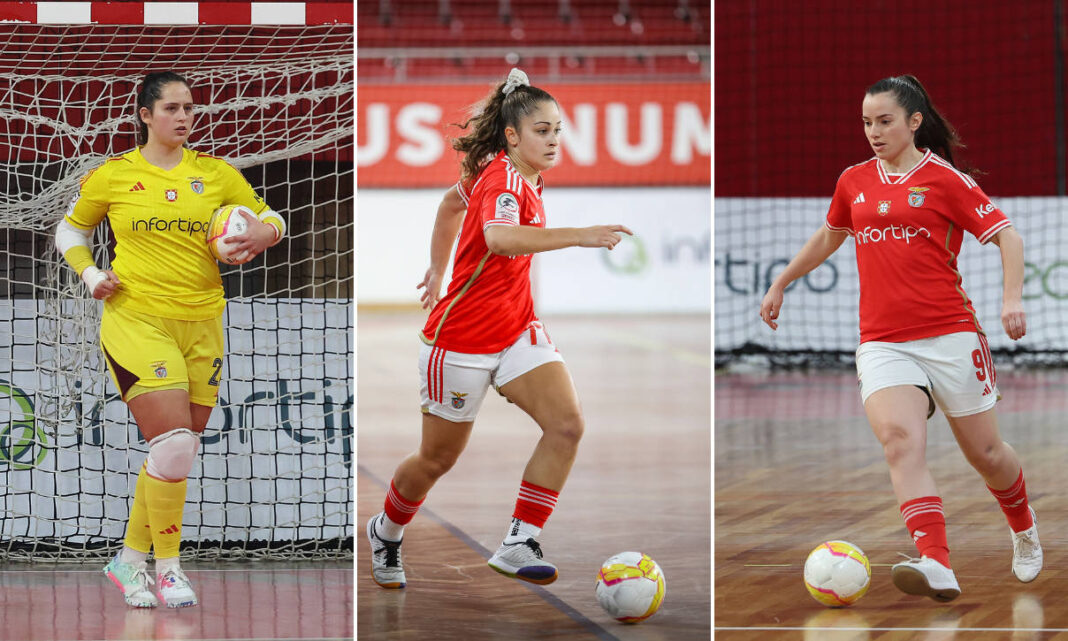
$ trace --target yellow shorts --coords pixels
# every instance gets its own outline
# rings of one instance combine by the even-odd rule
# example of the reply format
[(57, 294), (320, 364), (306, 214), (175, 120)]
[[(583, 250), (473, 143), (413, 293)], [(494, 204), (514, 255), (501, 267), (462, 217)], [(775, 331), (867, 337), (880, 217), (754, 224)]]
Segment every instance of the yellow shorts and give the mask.
[(167, 389), (183, 389), (189, 392), (191, 403), (212, 407), (216, 404), (221, 376), (224, 351), (224, 337), (221, 317), (202, 321), (193, 321), (164, 318), (105, 304), (100, 329), (100, 343), (113, 381), (126, 402), (143, 393)]

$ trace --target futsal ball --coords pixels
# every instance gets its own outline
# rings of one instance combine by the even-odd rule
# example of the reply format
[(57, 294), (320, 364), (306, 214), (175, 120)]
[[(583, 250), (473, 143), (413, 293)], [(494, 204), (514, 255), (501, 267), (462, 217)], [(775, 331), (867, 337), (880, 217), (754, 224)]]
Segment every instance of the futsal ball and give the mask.
[(656, 562), (648, 556), (640, 552), (622, 552), (605, 561), (599, 571), (596, 583), (596, 598), (604, 610), (615, 619), (624, 623), (638, 623), (655, 614), (662, 604), (666, 589), (664, 574)]
[(845, 607), (859, 600), (867, 592), (870, 582), (870, 566), (868, 558), (859, 547), (845, 541), (836, 540), (823, 543), (812, 551), (807, 558), (804, 567), (804, 580), (809, 593), (821, 604), (832, 607)]
[(248, 221), (241, 215), (241, 211), (255, 217), (251, 209), (240, 205), (226, 205), (215, 210), (209, 222), (206, 238), (209, 250), (212, 255), (217, 261), (229, 264), (238, 264), (244, 262), (248, 255), (248, 251), (235, 252), (230, 244), (224, 242), (225, 239), (247, 233), (249, 226)]

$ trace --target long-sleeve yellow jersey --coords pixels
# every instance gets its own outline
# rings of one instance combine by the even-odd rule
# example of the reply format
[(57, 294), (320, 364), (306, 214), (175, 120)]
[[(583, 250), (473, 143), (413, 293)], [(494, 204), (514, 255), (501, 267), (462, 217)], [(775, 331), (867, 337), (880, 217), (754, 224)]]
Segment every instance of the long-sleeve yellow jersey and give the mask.
[[(169, 171), (150, 164), (136, 148), (121, 156), (110, 158), (83, 178), (79, 192), (68, 209), (66, 221), (79, 229), (91, 230), (106, 217), (109, 223), (108, 247), (112, 269), (121, 281), (119, 289), (107, 299), (107, 304), (127, 306), (131, 309), (162, 317), (187, 320), (205, 320), (218, 317), (226, 305), (218, 264), (207, 249), (206, 233), (211, 214), (220, 206), (234, 204), (248, 206), (261, 220), (274, 226), (281, 236), (285, 229), (284, 220), (266, 204), (237, 169), (222, 159), (188, 149), (184, 150), (181, 162)], [(64, 256), (79, 275), (92, 262), (91, 254), (69, 250)]]

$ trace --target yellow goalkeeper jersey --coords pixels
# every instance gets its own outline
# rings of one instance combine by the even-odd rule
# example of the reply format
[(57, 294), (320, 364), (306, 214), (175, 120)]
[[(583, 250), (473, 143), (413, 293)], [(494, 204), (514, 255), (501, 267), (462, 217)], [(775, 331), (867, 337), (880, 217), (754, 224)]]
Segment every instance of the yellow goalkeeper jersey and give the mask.
[[(224, 160), (188, 149), (184, 149), (182, 161), (174, 169), (165, 170), (151, 164), (136, 149), (121, 156), (110, 158), (83, 178), (79, 192), (67, 212), (66, 219), (71, 225), (86, 230), (92, 229), (107, 217), (110, 229), (108, 247), (112, 268), (121, 282), (119, 289), (106, 299), (106, 304), (119, 305), (151, 315), (184, 320), (206, 320), (220, 316), (225, 306), (224, 293), (218, 264), (209, 252), (206, 240), (206, 230), (213, 211), (222, 205), (237, 204), (248, 207), (266, 222), (274, 222), (280, 231), (285, 229), (284, 223), (255, 192), (240, 172)], [(80, 273), (84, 266), (71, 264)]]

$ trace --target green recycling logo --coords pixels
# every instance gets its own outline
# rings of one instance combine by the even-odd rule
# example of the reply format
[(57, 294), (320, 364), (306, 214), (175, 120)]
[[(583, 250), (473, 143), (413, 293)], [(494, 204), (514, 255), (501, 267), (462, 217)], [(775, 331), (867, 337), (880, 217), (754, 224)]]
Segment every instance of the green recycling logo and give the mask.
[(624, 234), (618, 244), (611, 250), (605, 249), (601, 252), (602, 258), (606, 266), (611, 272), (623, 275), (635, 275), (645, 270), (649, 264), (648, 254), (644, 245), (639, 237)]
[(12, 468), (20, 470), (33, 469), (42, 463), (48, 454), (47, 436), (36, 424), (33, 402), (24, 391), (0, 380), (0, 463), (7, 462)]

